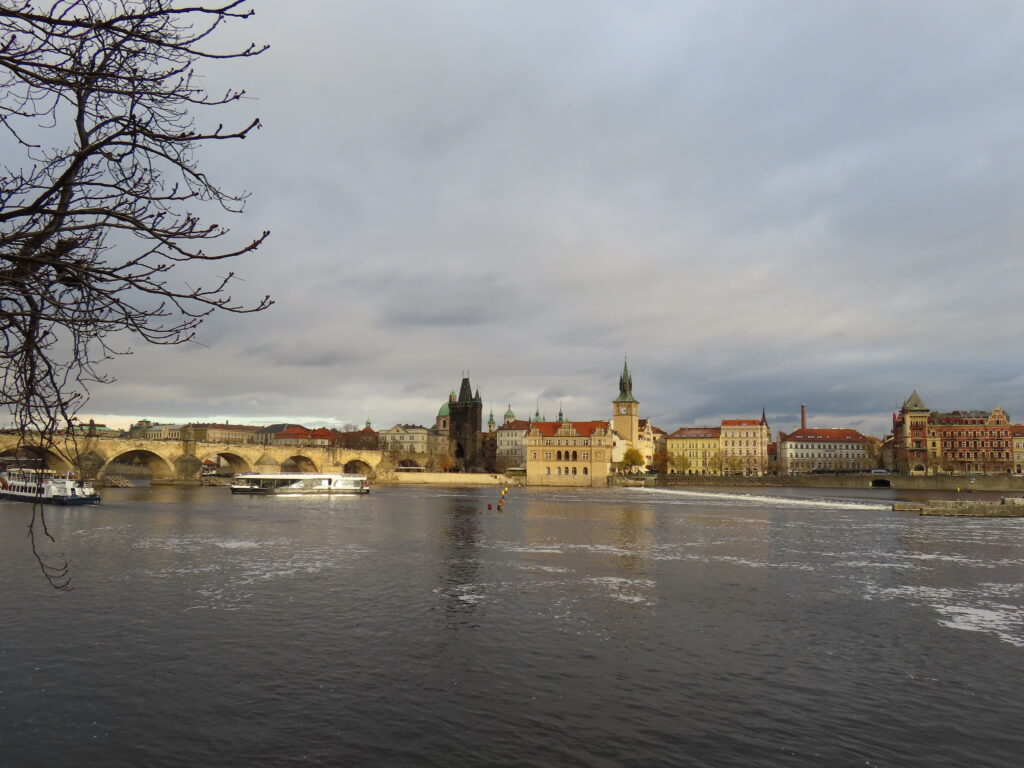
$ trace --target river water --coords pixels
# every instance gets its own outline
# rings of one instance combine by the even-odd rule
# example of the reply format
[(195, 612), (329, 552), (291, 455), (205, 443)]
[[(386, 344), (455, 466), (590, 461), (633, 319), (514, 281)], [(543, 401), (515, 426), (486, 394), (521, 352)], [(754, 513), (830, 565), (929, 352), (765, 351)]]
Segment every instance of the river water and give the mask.
[(0, 756), (10, 766), (864, 766), (1019, 766), (1024, 751), (1024, 519), (927, 518), (891, 511), (886, 501), (795, 490), (774, 496), (632, 489), (559, 490), (513, 488), (499, 513), (497, 491), (382, 487), (365, 497), (233, 497), (223, 488), (108, 489), (100, 507), (47, 510), (50, 529), (71, 562), (74, 591), (61, 594), (45, 586), (24, 534), (27, 505), (0, 502), (0, 595)]

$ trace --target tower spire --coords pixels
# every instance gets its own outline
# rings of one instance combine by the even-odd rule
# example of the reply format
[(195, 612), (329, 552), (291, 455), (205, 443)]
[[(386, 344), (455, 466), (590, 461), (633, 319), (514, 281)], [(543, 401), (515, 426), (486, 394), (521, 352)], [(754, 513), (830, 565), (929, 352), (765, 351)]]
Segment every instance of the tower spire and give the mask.
[(632, 392), (632, 379), (628, 367), (628, 362), (624, 356), (624, 362), (623, 371), (620, 377), (619, 384), (619, 396), (613, 401), (616, 403), (633, 403), (637, 402)]

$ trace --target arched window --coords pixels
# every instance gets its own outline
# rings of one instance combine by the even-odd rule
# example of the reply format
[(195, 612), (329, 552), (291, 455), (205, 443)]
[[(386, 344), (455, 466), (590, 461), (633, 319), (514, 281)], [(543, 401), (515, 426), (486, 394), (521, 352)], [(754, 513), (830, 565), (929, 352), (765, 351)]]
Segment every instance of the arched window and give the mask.
[(569, 467), (565, 467), (564, 469), (564, 473), (565, 475), (569, 475)]
[(551, 474), (551, 469), (550, 467), (546, 467), (546, 474), (549, 475)]
[(562, 460), (562, 451), (560, 450), (556, 452), (556, 459), (558, 460)]
[(583, 469), (583, 475), (585, 476), (589, 474), (588, 469), (588, 467), (584, 466)]
[(572, 474), (573, 476), (577, 475), (577, 469), (578, 468), (574, 467), (572, 469)]
[(560, 467), (556, 467), (556, 473), (557, 475), (561, 475), (561, 469)]
[(572, 451), (572, 460), (575, 461), (577, 460), (577, 453), (576, 451)]

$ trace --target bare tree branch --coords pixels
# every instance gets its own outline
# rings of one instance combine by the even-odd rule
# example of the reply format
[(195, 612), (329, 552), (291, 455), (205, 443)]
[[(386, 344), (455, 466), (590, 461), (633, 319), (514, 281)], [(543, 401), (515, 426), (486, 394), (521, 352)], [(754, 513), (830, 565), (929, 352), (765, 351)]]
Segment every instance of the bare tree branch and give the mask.
[(168, 0), (54, 0), (48, 3), (0, 0), (0, 122), (23, 152), (23, 164), (0, 169), (0, 361), (4, 365), (0, 401), (13, 415), (15, 427), (23, 434), (50, 434), (70, 428), (74, 415), (87, 400), (89, 384), (107, 381), (101, 364), (122, 353), (107, 342), (112, 335), (125, 330), (155, 344), (179, 344), (193, 339), (199, 325), (214, 311), (255, 312), (270, 306), (269, 296), (251, 305), (236, 302), (228, 292), (234, 272), (206, 287), (175, 283), (173, 267), (181, 263), (215, 261), (241, 256), (261, 246), (268, 232), (231, 247), (213, 247), (230, 233), (219, 224), (208, 224), (186, 206), (213, 203), (228, 212), (242, 211), (247, 195), (229, 193), (215, 184), (195, 163), (194, 149), (205, 143), (244, 138), (261, 125), (255, 119), (237, 128), (198, 129), (196, 111), (236, 102), (245, 92), (232, 90), (212, 97), (198, 82), (194, 66), (201, 60), (245, 58), (260, 54), (266, 46), (250, 45), (239, 51), (223, 52), (209, 48), (213, 33), (225, 22), (252, 16), (246, 0), (184, 6)]
[[(264, 242), (268, 232), (228, 245), (229, 230), (216, 223), (204, 223), (195, 208), (208, 211), (211, 204), (229, 213), (242, 211), (248, 195), (219, 188), (196, 163), (195, 149), (206, 143), (244, 139), (261, 126), (255, 119), (234, 128), (201, 129), (195, 122), (204, 111), (241, 100), (245, 91), (231, 90), (211, 96), (201, 85), (195, 67), (198, 62), (255, 57), (267, 47), (253, 44), (226, 53), (211, 47), (217, 29), (227, 22), (251, 17), (248, 0), (225, 0), (186, 5), (170, 0), (0, 0), (0, 124), (19, 158), (0, 168), (0, 405), (9, 411), (22, 445), (60, 453), (55, 435), (74, 435), (74, 416), (88, 399), (89, 385), (109, 381), (102, 364), (127, 351), (113, 348), (111, 338), (126, 331), (154, 344), (179, 344), (192, 340), (202, 322), (217, 310), (238, 313), (261, 311), (272, 303), (268, 295), (252, 305), (235, 301), (229, 292), (235, 273), (215, 277), (211, 285), (191, 285), (174, 270), (181, 264), (219, 261), (251, 253)], [(57, 589), (70, 589), (68, 561), (46, 563), (37, 546), (37, 535), (51, 539), (41, 505), (35, 505), (29, 531), (33, 552), (47, 581)]]

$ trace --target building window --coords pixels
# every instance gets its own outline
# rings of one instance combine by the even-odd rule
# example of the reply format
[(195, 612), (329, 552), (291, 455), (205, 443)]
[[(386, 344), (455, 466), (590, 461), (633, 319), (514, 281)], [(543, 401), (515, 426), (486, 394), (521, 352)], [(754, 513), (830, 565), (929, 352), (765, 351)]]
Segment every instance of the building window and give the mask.
[(583, 475), (585, 476), (589, 474), (588, 469), (588, 467), (584, 466), (583, 469)]

